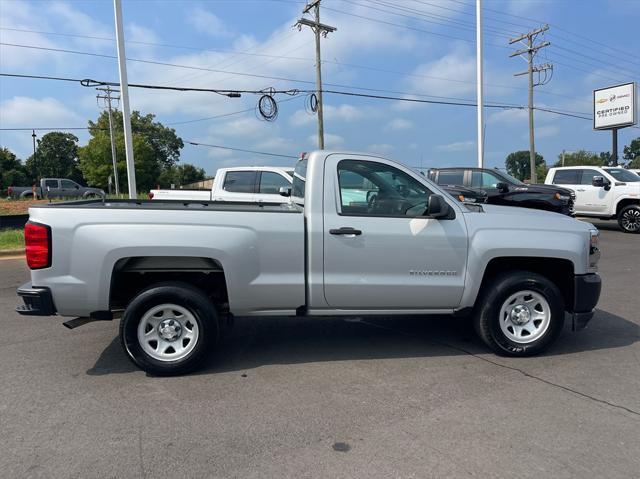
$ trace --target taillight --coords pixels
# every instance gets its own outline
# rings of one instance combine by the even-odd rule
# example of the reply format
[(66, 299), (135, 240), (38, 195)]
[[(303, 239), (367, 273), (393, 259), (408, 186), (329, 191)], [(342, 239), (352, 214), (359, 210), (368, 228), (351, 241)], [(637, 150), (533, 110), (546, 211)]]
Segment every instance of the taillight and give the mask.
[(51, 230), (49, 226), (29, 221), (25, 224), (25, 246), (27, 263), (30, 269), (41, 269), (51, 266)]

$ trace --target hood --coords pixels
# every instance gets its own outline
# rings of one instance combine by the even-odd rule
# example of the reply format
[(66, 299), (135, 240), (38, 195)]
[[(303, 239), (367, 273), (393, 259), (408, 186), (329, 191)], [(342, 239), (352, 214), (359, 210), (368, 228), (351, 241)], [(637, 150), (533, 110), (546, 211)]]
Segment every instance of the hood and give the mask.
[(587, 222), (577, 220), (569, 216), (558, 213), (535, 209), (506, 206), (483, 204), (482, 209), (485, 213), (472, 211), (464, 213), (472, 223), (486, 223), (490, 225), (499, 225), (501, 229), (522, 230), (557, 231), (565, 231), (569, 230), (578, 231), (588, 231), (591, 229), (598, 229), (591, 224)]
[(570, 195), (574, 192), (570, 189), (561, 187), (555, 185), (539, 184), (534, 184), (528, 185), (509, 185), (509, 193), (518, 192), (523, 192), (544, 194), (548, 194), (552, 195), (556, 193), (560, 193), (562, 195)]

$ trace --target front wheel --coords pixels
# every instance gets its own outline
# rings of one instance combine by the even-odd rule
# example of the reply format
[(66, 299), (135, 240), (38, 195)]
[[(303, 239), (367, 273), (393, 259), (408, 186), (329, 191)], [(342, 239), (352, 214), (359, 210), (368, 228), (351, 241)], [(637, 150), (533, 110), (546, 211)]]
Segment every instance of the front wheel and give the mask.
[(561, 332), (564, 324), (564, 303), (562, 295), (557, 286), (545, 277), (535, 273), (526, 271), (513, 271), (496, 277), (484, 287), (484, 291), (478, 299), (479, 303), (474, 320), (474, 324), (476, 331), (485, 344), (498, 354), (510, 356), (529, 356), (537, 354), (548, 348), (557, 338)]
[(630, 233), (640, 233), (640, 205), (629, 205), (621, 210), (618, 216), (618, 223), (623, 232)]
[(120, 326), (120, 341), (127, 355), (138, 367), (151, 374), (160, 375), (175, 375), (188, 373), (196, 369), (204, 360), (209, 349), (218, 338), (218, 317), (214, 306), (208, 298), (199, 290), (186, 283), (174, 283), (159, 283), (143, 291), (131, 301), (124, 313)]

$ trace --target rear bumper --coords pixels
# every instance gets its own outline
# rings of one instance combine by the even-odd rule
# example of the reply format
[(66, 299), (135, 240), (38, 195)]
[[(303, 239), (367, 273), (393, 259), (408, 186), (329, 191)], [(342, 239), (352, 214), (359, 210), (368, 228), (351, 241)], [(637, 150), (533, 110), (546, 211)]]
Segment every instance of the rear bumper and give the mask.
[(579, 275), (574, 276), (574, 302), (572, 310), (573, 316), (573, 322), (572, 327), (574, 331), (580, 330), (586, 327), (587, 323), (591, 320), (594, 314), (594, 309), (598, 302), (601, 290), (601, 277), (596, 273), (591, 274)]
[(16, 310), (20, 315), (39, 316), (49, 316), (57, 314), (53, 301), (50, 289), (46, 287), (33, 287), (31, 283), (27, 283), (18, 288), (17, 293), (23, 300), (24, 304), (17, 307)]

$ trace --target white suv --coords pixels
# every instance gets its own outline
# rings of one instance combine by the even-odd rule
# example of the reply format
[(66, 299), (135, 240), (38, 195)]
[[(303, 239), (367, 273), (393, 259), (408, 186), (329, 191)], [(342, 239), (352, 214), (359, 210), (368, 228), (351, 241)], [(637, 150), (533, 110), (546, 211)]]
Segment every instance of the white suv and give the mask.
[(640, 233), (640, 176), (626, 169), (618, 167), (574, 166), (572, 167), (559, 167), (550, 169), (545, 180), (545, 184), (561, 185), (571, 189), (576, 193), (574, 208), (576, 216), (586, 216), (604, 219), (617, 219), (620, 227), (626, 233)]

